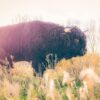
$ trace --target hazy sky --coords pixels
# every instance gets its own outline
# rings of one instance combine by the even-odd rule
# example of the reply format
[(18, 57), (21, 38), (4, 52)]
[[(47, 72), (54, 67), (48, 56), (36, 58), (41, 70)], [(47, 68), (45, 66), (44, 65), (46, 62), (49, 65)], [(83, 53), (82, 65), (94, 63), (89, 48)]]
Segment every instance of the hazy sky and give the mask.
[(24, 15), (35, 19), (36, 18), (42, 18), (43, 20), (55, 22), (61, 23), (65, 23), (67, 19), (77, 19), (82, 21), (86, 21), (90, 19), (90, 18), (95, 19), (99, 18), (100, 16), (100, 0), (0, 0), (0, 26), (5, 25), (12, 24), (13, 19), (20, 15), (20, 16), (24, 16)]

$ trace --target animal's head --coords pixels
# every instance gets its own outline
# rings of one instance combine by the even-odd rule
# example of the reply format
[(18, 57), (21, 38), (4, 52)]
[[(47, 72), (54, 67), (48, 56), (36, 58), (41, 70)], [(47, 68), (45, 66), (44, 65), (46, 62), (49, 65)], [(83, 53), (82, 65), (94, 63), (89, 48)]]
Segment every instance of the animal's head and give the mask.
[(66, 58), (69, 58), (77, 56), (81, 56), (85, 54), (87, 50), (86, 49), (86, 37), (84, 33), (85, 32), (82, 32), (79, 28), (75, 27), (67, 27), (64, 29), (64, 33), (62, 33), (63, 46), (62, 47), (63, 56)]

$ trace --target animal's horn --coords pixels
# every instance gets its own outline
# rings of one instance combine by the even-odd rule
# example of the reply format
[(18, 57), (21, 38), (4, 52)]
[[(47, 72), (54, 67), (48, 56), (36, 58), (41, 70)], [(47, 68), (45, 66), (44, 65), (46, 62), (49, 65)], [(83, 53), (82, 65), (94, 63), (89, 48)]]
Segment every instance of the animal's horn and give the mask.
[(67, 27), (65, 29), (64, 27), (64, 32), (71, 32), (71, 28)]

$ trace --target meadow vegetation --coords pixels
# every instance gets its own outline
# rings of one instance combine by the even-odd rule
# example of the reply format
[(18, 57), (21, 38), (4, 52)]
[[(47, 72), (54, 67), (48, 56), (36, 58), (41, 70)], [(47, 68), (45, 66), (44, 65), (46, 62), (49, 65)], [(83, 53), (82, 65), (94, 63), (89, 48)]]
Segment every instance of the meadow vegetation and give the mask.
[(35, 72), (32, 66), (31, 62), (22, 61), (14, 63), (14, 68), (12, 69), (7, 69), (6, 67), (2, 66), (0, 66), (0, 100), (100, 100), (100, 56), (99, 54), (91, 53), (92, 54), (87, 54), (82, 57), (76, 57), (68, 60), (64, 59), (63, 59), (56, 64), (54, 69), (47, 68), (45, 72), (44, 71), (43, 77), (39, 77), (37, 73), (34, 77), (34, 74)]

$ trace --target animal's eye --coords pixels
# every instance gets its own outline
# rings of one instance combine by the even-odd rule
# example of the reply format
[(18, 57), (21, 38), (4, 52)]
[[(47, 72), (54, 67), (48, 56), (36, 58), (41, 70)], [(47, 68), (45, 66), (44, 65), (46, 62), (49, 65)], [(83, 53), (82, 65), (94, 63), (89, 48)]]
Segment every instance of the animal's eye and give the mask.
[(79, 42), (79, 40), (78, 39), (74, 39), (74, 41), (77, 45)]
[(64, 32), (61, 34), (66, 35), (66, 33)]

